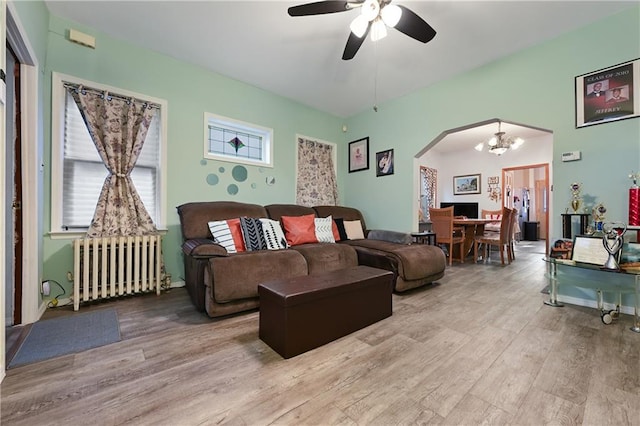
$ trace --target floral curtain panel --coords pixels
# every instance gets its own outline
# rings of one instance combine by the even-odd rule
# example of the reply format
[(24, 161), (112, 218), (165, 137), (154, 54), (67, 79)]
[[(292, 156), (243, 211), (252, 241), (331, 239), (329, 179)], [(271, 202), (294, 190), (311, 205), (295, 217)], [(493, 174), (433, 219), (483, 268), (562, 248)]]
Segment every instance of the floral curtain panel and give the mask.
[(333, 160), (333, 146), (328, 144), (318, 142), (302, 138), (298, 138), (298, 163), (296, 197), (296, 203), (303, 206), (336, 205), (338, 201), (338, 194), (337, 185)]
[(92, 237), (139, 235), (156, 232), (156, 228), (139, 195), (136, 190), (130, 175), (136, 163), (143, 146), (151, 120), (157, 110), (153, 106), (130, 99), (124, 99), (92, 90), (85, 90), (81, 87), (77, 89), (68, 88), (80, 111), (95, 145), (109, 173), (105, 180), (87, 236)]
[(420, 203), (419, 220), (421, 223), (430, 219), (429, 212), (429, 207), (435, 208), (437, 184), (437, 171), (438, 170), (426, 167), (420, 167), (420, 187), (421, 191), (420, 196)]

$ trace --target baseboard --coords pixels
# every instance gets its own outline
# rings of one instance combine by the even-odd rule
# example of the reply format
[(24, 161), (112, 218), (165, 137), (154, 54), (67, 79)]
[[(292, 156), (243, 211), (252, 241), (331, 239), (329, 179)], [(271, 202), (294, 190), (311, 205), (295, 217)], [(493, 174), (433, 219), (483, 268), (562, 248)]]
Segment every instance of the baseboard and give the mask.
[[(558, 301), (574, 305), (582, 306), (597, 309), (597, 300), (585, 299), (570, 296), (558, 295)], [(624, 305), (620, 307), (621, 313), (632, 315), (634, 315), (635, 308), (631, 306), (624, 306)], [(606, 310), (612, 310), (616, 309), (616, 305), (614, 303), (604, 302), (602, 307)]]
[[(59, 298), (58, 303), (56, 307), (68, 306), (73, 304), (73, 300), (70, 296), (69, 298)], [(39, 312), (39, 319), (44, 314), (45, 310), (49, 307), (49, 303), (50, 303), (52, 299), (47, 299), (41, 304)], [(182, 280), (179, 281), (171, 282), (170, 288), (176, 288), (185, 287), (186, 283)]]
[(171, 282), (170, 288), (177, 288), (184, 287), (186, 286), (185, 282), (181, 280), (182, 281), (179, 281)]

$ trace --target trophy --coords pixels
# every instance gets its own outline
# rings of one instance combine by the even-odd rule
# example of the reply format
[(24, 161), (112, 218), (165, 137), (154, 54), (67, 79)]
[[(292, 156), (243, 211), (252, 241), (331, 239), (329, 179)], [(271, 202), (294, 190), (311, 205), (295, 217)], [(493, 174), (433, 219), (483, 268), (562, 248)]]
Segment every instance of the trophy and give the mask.
[(624, 240), (624, 234), (626, 231), (626, 224), (619, 222), (608, 222), (602, 224), (603, 236), (603, 243), (604, 247), (609, 254), (608, 258), (603, 267), (604, 269), (615, 270), (620, 270), (619, 266), (617, 262), (618, 256), (623, 246)]
[(605, 206), (601, 203), (597, 204), (592, 210), (592, 215), (594, 220), (595, 230), (598, 231), (602, 231), (602, 225), (604, 221), (606, 212), (607, 210)]
[(578, 213), (580, 207), (582, 203), (582, 199), (580, 197), (581, 188), (581, 184), (575, 182), (570, 185), (570, 187), (572, 194), (572, 198), (570, 204), (574, 212), (574, 213)]

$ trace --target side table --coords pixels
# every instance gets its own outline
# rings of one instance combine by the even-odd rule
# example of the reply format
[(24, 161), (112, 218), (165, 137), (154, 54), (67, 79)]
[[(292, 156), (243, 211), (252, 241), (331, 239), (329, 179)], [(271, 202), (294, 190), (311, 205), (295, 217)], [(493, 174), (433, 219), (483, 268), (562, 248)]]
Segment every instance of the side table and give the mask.
[(425, 231), (423, 232), (417, 232), (411, 233), (411, 235), (415, 244), (419, 244), (436, 245), (436, 233), (429, 231)]
[(575, 213), (571, 214), (566, 212), (565, 214), (561, 214), (562, 220), (563, 238), (570, 239), (572, 238), (572, 219), (575, 215), (580, 218), (580, 234), (586, 234), (589, 220), (592, 214), (586, 213)]

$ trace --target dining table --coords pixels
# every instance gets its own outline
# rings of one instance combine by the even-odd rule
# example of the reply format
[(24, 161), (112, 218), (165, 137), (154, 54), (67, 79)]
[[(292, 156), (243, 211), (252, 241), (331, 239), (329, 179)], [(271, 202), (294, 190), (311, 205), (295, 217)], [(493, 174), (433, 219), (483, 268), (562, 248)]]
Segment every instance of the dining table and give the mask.
[(499, 223), (500, 219), (485, 219), (463, 218), (454, 218), (453, 223), (455, 227), (464, 227), (465, 233), (465, 238), (463, 246), (463, 253), (465, 253), (465, 258), (472, 252), (475, 236), (482, 236), (484, 233), (485, 225), (489, 223)]

